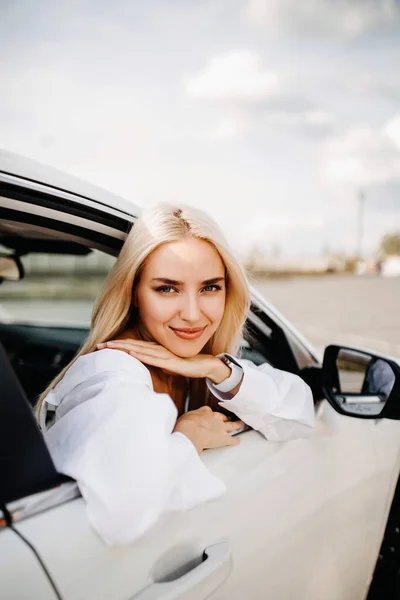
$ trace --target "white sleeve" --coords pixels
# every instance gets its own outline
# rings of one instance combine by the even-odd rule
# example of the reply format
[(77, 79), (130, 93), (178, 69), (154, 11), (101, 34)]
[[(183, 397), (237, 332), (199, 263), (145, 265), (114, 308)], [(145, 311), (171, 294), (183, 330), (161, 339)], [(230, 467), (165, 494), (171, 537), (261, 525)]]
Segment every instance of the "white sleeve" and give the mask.
[(224, 482), (209, 472), (201, 460), (192, 442), (181, 433), (172, 433), (176, 421), (177, 411), (170, 397), (165, 394), (157, 394), (147, 386), (139, 382), (127, 371), (97, 373), (76, 388), (72, 394), (82, 394), (86, 399), (68, 412), (46, 432), (45, 437), (57, 470), (75, 479), (86, 502), (88, 518), (103, 540), (110, 544), (128, 544), (133, 542), (154, 524), (162, 514), (168, 511), (186, 510), (200, 503), (220, 496), (225, 490)]
[(208, 386), (213, 395), (220, 400), (219, 405), (232, 412), (244, 422), (263, 434), (269, 441), (283, 441), (312, 436), (315, 426), (315, 413), (311, 388), (298, 376), (288, 372), (276, 369), (267, 363), (257, 366), (249, 360), (234, 358), (242, 366), (244, 373), (240, 389), (234, 398), (228, 399), (229, 395), (218, 392), (212, 385)]

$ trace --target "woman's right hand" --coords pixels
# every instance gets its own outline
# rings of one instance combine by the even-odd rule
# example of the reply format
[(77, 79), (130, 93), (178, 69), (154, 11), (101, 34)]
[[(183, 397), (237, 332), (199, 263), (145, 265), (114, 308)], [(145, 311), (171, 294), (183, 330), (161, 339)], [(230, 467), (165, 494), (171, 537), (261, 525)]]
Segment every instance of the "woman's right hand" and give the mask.
[(243, 425), (243, 422), (239, 420), (235, 421), (230, 421), (227, 416), (219, 412), (214, 412), (208, 405), (188, 412), (178, 418), (173, 432), (179, 432), (183, 434), (191, 440), (199, 454), (206, 448), (212, 448), (238, 445), (241, 440), (228, 434), (240, 429)]

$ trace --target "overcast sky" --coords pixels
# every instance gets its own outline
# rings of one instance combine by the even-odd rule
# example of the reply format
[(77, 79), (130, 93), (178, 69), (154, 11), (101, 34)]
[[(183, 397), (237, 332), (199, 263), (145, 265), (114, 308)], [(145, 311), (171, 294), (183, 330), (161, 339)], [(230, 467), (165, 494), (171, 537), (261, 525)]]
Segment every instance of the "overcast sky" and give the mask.
[(0, 0), (0, 146), (68, 171), (145, 206), (160, 201), (175, 201), (199, 206), (212, 213), (241, 254), (255, 242), (267, 252), (278, 244), (285, 254), (320, 255), (322, 247), (351, 252), (356, 248), (358, 192), (363, 189), (366, 198), (364, 250), (372, 250), (385, 232), (400, 229), (400, 4), (398, 0), (106, 0), (50, 1)]

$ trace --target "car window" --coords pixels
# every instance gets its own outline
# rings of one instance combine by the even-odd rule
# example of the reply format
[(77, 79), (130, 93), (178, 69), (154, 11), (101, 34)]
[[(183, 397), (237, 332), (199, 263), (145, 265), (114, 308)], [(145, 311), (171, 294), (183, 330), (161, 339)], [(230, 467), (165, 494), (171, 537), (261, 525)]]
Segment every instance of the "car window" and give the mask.
[[(49, 323), (63, 325), (71, 324), (89, 326), (93, 304), (106, 276), (116, 259), (100, 251), (82, 248), (82, 252), (88, 252), (80, 255), (41, 253), (32, 253), (20, 257), (25, 271), (25, 276), (21, 281), (13, 282), (3, 282), (0, 286), (0, 317), (2, 321), (12, 320), (17, 322), (42, 323)], [(0, 251), (6, 253), (8, 249), (0, 247)]]

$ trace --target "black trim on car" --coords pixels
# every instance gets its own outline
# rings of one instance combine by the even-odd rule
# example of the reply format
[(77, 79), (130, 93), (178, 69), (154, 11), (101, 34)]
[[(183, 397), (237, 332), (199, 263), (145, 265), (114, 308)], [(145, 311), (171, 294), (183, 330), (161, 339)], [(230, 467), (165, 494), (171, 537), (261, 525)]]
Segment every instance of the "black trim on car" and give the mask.
[[(32, 184), (42, 188), (37, 192), (46, 193), (45, 188), (52, 194), (53, 191), (64, 194), (95, 203), (108, 209), (112, 204), (112, 200), (124, 200), (123, 198), (119, 198), (110, 193), (107, 202), (101, 200), (94, 195), (87, 195), (73, 189), (72, 190), (66, 187), (62, 187), (53, 183), (43, 181), (22, 175), (18, 175), (14, 172), (10, 172), (4, 169), (0, 169), (0, 182), (7, 183), (10, 182), (4, 180), (1, 176), (5, 176), (9, 179), (15, 180), (15, 183), (10, 184), (13, 185), (31, 190), (33, 189)], [(133, 217), (136, 219), (138, 215), (134, 217), (131, 212), (119, 207), (112, 210), (116, 210), (129, 220)], [(102, 189), (97, 189), (101, 193), (108, 193)], [(81, 184), (87, 185), (86, 182), (78, 182)]]
[(67, 223), (61, 220), (56, 220), (38, 215), (34, 215), (15, 210), (0, 207), (0, 218), (9, 220), (26, 223), (58, 231), (78, 237), (82, 236), (86, 239), (104, 246), (104, 241), (107, 240), (107, 247), (115, 251), (120, 251), (124, 240), (118, 239), (104, 233), (98, 232), (74, 223)]
[(284, 369), (295, 374), (298, 374), (300, 369), (295, 356), (286, 336), (286, 334), (283, 328), (267, 314), (253, 301), (251, 304), (251, 312), (259, 318), (271, 331), (270, 337), (277, 351), (277, 356), (273, 362), (275, 367)]
[(63, 212), (67, 213), (73, 216), (89, 219), (93, 221), (128, 234), (130, 228), (126, 218), (119, 217), (91, 207), (90, 208), (76, 202), (40, 191), (33, 190), (0, 181), (0, 196), (5, 196), (8, 198)]

